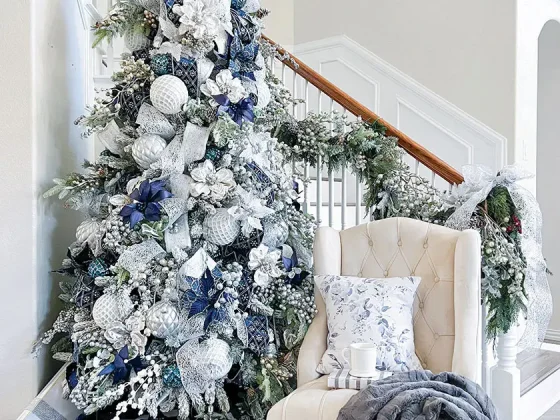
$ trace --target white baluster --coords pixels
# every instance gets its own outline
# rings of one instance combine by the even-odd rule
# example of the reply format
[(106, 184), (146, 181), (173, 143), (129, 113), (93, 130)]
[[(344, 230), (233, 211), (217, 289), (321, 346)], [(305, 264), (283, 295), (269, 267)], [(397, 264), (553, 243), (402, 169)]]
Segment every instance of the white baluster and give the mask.
[(344, 163), (342, 167), (342, 171), (341, 200), (341, 229), (345, 229), (346, 221), (345, 223), (346, 213), (347, 200), (346, 183), (346, 174), (347, 172), (346, 168), (346, 164)]
[[(296, 100), (297, 98), (297, 91), (298, 93), (297, 84), (297, 77), (298, 75), (294, 70), (293, 75), (293, 99)], [(292, 111), (292, 115), (297, 119), (297, 104), (298, 103), (294, 102)]]
[(448, 192), (451, 193), (452, 193), (453, 189), (453, 184), (454, 183), (450, 182), (448, 184)]
[(355, 216), (356, 220), (355, 221), (355, 225), (359, 225), (361, 221), (361, 193), (362, 195), (361, 189), (361, 185), (359, 177), (356, 174), (356, 203)]
[(502, 420), (519, 420), (520, 404), (520, 372), (516, 365), (517, 349), (517, 332), (515, 326), (506, 334), (499, 335), (497, 349), (497, 365), (491, 368), (491, 397), (498, 411), (498, 417)]
[(106, 54), (106, 58), (107, 62), (106, 63), (107, 67), (107, 71), (110, 76), (112, 76), (114, 72), (114, 53), (113, 42), (112, 40), (108, 42)]
[(308, 202), (309, 202), (308, 189), (309, 168), (309, 164), (306, 160), (304, 163), (304, 196), (303, 209), (304, 213), (309, 213)]
[(270, 58), (270, 67), (271, 75), (274, 75), (275, 73), (275, 58), (273, 54)]
[[(345, 220), (346, 216), (347, 196), (346, 185), (346, 162), (344, 162), (342, 166), (341, 173), (341, 229), (344, 230), (346, 224)], [(343, 129), (345, 134), (347, 131), (347, 126), (345, 125)], [(347, 112), (345, 108), (342, 115), (346, 116)]]
[(490, 392), (489, 375), (488, 352), (488, 344), (486, 340), (486, 329), (487, 311), (486, 304), (482, 302), (481, 309), (481, 318), (482, 322), (481, 335), (481, 347), (482, 345), (481, 354), (482, 367), (481, 372), (481, 384), (484, 390)]
[(306, 117), (309, 112), (309, 81), (306, 80), (305, 83), (305, 113), (304, 118)]
[(433, 171), (432, 170), (431, 177), (431, 186), (434, 187), (435, 185), (436, 173)]
[(282, 63), (282, 69), (281, 74), (282, 84), (285, 85), (286, 77), (286, 64)]
[(331, 228), (333, 224), (334, 206), (334, 177), (332, 169), (329, 168), (328, 173), (328, 180), (329, 190), (328, 194), (329, 196), (328, 217), (329, 225)]
[(414, 171), (415, 175), (419, 176), (420, 162), (417, 160), (415, 160), (415, 164)]
[(317, 223), (320, 227), (321, 223), (322, 197), (322, 160), (321, 156), (317, 156), (317, 161), (316, 174), (317, 184), (316, 211), (316, 215)]

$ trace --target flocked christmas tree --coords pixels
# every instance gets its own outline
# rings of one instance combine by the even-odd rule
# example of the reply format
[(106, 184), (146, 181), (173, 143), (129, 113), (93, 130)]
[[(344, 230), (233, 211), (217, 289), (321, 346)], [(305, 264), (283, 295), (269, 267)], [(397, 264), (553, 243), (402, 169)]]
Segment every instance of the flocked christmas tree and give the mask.
[(288, 114), (285, 91), (266, 67), (260, 44), (261, 18), (267, 15), (256, 0), (123, 0), (95, 29), (98, 42), (122, 34), (131, 53), (124, 56), (120, 70), (112, 76), (115, 86), (105, 92), (79, 121), (88, 137), (94, 133), (106, 147), (95, 163), (85, 162), (86, 172), (59, 179), (46, 196), (58, 195), (67, 206), (86, 213), (59, 273), (68, 276), (60, 285), (66, 306), (41, 342), (52, 343), (56, 359), (72, 362), (68, 370), (68, 398), (87, 414), (107, 412), (116, 418), (135, 418), (131, 412), (153, 416), (176, 411), (180, 419), (206, 417), (264, 418), (267, 408), (294, 388), (296, 352), (315, 310), (309, 277), (313, 221), (298, 210), (294, 179), (271, 133)]

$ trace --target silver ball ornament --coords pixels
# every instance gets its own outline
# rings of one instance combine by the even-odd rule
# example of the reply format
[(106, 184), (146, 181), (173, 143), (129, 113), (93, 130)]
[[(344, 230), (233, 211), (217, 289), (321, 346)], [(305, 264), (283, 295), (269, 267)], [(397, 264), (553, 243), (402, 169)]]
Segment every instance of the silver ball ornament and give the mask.
[(179, 326), (179, 311), (172, 303), (165, 301), (160, 301), (152, 306), (148, 311), (146, 315), (146, 327), (151, 331), (152, 335), (158, 338), (166, 338), (171, 334), (176, 331)]
[(216, 245), (222, 246), (230, 244), (236, 239), (240, 232), (240, 223), (234, 217), (229, 214), (228, 209), (222, 208), (217, 209), (215, 214), (207, 216), (203, 225), (203, 235), (206, 240)]
[(269, 217), (263, 221), (263, 234), (262, 243), (267, 246), (271, 248), (278, 248), (285, 244), (288, 238), (289, 234), (289, 228), (285, 221), (282, 220), (278, 217)]
[(182, 107), (188, 100), (188, 91), (186, 86), (180, 78), (170, 75), (164, 75), (155, 79), (150, 90), (150, 98), (153, 106), (161, 112), (169, 115), (178, 113), (181, 111)]
[(95, 303), (92, 310), (92, 315), (95, 322), (99, 327), (105, 329), (112, 325), (115, 322), (122, 321), (134, 310), (134, 305), (129, 296), (124, 292), (120, 292), (116, 293), (108, 293), (101, 296)]
[(160, 136), (153, 134), (144, 134), (133, 143), (131, 150), (133, 158), (141, 168), (148, 169), (152, 163), (154, 163), (159, 157), (167, 145), (166, 141)]

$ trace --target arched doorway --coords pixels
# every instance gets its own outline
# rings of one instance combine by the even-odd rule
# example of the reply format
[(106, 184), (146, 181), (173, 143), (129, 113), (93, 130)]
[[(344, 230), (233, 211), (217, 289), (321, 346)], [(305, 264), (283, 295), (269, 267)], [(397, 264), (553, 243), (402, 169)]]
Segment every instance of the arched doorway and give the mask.
[(549, 328), (551, 334), (550, 338), (560, 341), (560, 281), (558, 277), (560, 273), (560, 23), (556, 21), (549, 21), (544, 26), (539, 37), (538, 84), (537, 154), (537, 199), (541, 205), (543, 216), (543, 252), (551, 271), (556, 274), (556, 278), (550, 278), (550, 285), (556, 309), (552, 318)]

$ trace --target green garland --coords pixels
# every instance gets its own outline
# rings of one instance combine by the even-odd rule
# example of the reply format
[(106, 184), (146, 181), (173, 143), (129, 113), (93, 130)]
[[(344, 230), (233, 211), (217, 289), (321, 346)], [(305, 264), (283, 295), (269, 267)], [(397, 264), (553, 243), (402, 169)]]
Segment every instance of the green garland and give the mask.
[[(404, 152), (398, 147), (396, 138), (385, 136), (385, 128), (378, 123), (350, 122), (340, 114), (311, 114), (302, 120), (289, 119), (281, 122), (277, 128), (277, 136), (283, 147), (287, 159), (316, 165), (318, 155), (327, 169), (335, 171), (345, 165), (366, 185), (364, 199), (366, 206), (372, 210), (372, 215), (375, 220), (392, 217), (407, 217), (442, 225), (465, 200), (468, 193), (460, 188), (453, 193), (443, 192), (432, 187), (426, 179), (412, 173), (402, 159)], [(507, 189), (500, 186), (494, 188), (471, 217), (471, 227), (479, 231), (482, 239), (482, 285), (483, 297), (488, 309), (487, 336), (490, 341), (508, 331), (516, 324), (519, 314), (526, 311), (525, 303), (524, 274), (526, 266), (520, 245), (521, 221)]]

